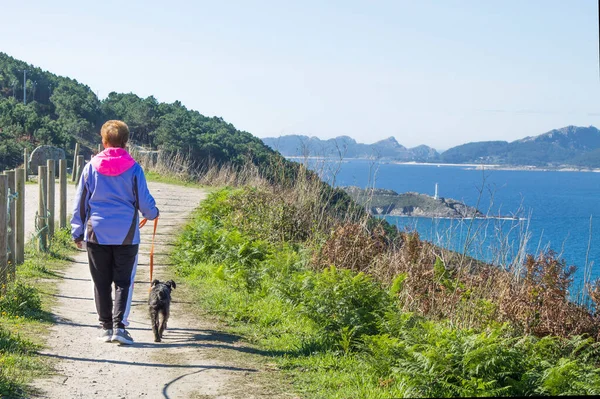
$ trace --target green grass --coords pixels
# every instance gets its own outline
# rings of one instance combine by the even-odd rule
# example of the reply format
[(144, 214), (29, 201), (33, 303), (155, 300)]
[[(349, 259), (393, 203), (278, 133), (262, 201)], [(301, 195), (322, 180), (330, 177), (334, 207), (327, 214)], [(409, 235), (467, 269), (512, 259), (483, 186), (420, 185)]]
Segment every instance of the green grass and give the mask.
[[(260, 207), (247, 206), (242, 209), (230, 206), (229, 197), (245, 196), (245, 190), (221, 190), (209, 196), (179, 239), (173, 255), (179, 279), (191, 287), (195, 302), (205, 311), (216, 315), (229, 325), (228, 331), (240, 335), (268, 354), (281, 370), (293, 379), (296, 391), (306, 398), (361, 398), (550, 395), (600, 395), (600, 345), (591, 338), (575, 336), (568, 339), (552, 337), (538, 338), (519, 334), (508, 324), (489, 325), (481, 330), (458, 328), (445, 320), (432, 320), (399, 310), (396, 293), (403, 286), (384, 287), (365, 274), (331, 267), (319, 271), (307, 267), (314, 249), (307, 245), (262, 240), (270, 219), (259, 214), (244, 215), (251, 208), (255, 213)], [(255, 191), (247, 190), (251, 198)]]
[(56, 281), (57, 273), (68, 265), (68, 256), (74, 252), (69, 230), (56, 230), (55, 236), (51, 243), (48, 253), (40, 254), (35, 249), (34, 243), (30, 242), (27, 247), (25, 261), (22, 265), (18, 265), (15, 280), (8, 283), (0, 297), (0, 397), (26, 397), (30, 395), (27, 384), (34, 378), (51, 372), (51, 365), (34, 353), (43, 346), (48, 329), (53, 325), (50, 310), (55, 302), (54, 296), (45, 294), (55, 293), (57, 289)]
[(188, 187), (203, 187), (203, 186), (193, 181), (186, 180), (175, 176), (171, 176), (160, 174), (154, 171), (145, 171), (144, 173), (147, 180), (148, 181), (164, 183)]

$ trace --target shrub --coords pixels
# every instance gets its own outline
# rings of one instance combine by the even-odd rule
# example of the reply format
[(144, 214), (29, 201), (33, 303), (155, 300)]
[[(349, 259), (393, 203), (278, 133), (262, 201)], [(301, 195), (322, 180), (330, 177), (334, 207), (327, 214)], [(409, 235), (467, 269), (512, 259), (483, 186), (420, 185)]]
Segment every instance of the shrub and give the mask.
[(260, 286), (262, 274), (261, 263), (266, 259), (269, 250), (267, 245), (264, 241), (240, 240), (241, 237), (236, 234), (224, 235), (222, 245), (219, 252), (215, 257), (219, 259), (223, 264), (225, 269), (234, 282), (239, 282), (248, 291), (254, 291)]
[(515, 337), (508, 326), (487, 329), (478, 333), (471, 330), (456, 328), (446, 323), (425, 321), (409, 317), (396, 317), (397, 321), (388, 334), (365, 338), (364, 351), (365, 361), (380, 380), (385, 382), (397, 396), (414, 397), (453, 397), (557, 395), (595, 395), (600, 389), (600, 371), (597, 366), (599, 351), (598, 345), (590, 338), (575, 337), (569, 340), (548, 337), (541, 339), (529, 336)]
[(217, 228), (209, 222), (201, 219), (197, 219), (185, 228), (182, 234), (178, 239), (176, 244), (179, 250), (173, 253), (179, 272), (184, 275), (190, 272), (190, 268), (197, 263), (209, 260), (218, 249), (220, 245), (219, 242), (220, 234)]
[(313, 230), (315, 202), (306, 200), (300, 201), (294, 191), (289, 190), (275, 191), (270, 191), (263, 189), (246, 188), (232, 193), (228, 199), (231, 208), (233, 208), (228, 221), (229, 225), (238, 229), (253, 238), (265, 240), (275, 243), (284, 242), (302, 242), (308, 239)]
[(232, 205), (228, 200), (232, 194), (241, 192), (241, 190), (239, 189), (224, 188), (210, 193), (204, 201), (202, 201), (202, 205), (199, 209), (196, 215), (196, 220), (202, 220), (221, 227), (225, 222), (231, 213), (235, 210)]
[(367, 271), (373, 262), (387, 247), (385, 232), (382, 228), (376, 228), (373, 232), (369, 232), (361, 225), (354, 223), (348, 223), (339, 226), (332, 232), (329, 238), (314, 258), (313, 263), (319, 267), (323, 267), (329, 265), (356, 271)]
[(600, 278), (598, 278), (591, 284), (589, 284), (587, 288), (591, 302), (590, 306), (596, 320), (600, 322)]
[(379, 284), (363, 273), (356, 274), (348, 270), (339, 270), (332, 266), (319, 273), (308, 275), (304, 282), (302, 301), (304, 312), (308, 318), (313, 319), (338, 346), (345, 339), (347, 348), (355, 344), (357, 339), (365, 335), (372, 335), (378, 333), (378, 327), (386, 311), (391, 305), (391, 299)]
[(4, 294), (0, 298), (0, 314), (4, 315), (19, 316), (35, 316), (41, 312), (41, 301), (39, 293), (34, 287), (24, 284), (19, 281), (9, 284)]
[(189, 275), (198, 263), (205, 262), (210, 262), (223, 265), (219, 270), (223, 278), (227, 278), (249, 291), (253, 291), (260, 285), (261, 273), (261, 264), (266, 258), (269, 252), (268, 244), (263, 241), (249, 239), (236, 230), (227, 230), (223, 228), (218, 228), (209, 222), (202, 220), (198, 220), (186, 229), (180, 238), (177, 245), (180, 250), (174, 255), (178, 268), (178, 272), (182, 275)]
[(523, 275), (518, 277), (522, 280), (511, 282), (509, 290), (500, 299), (500, 310), (503, 318), (510, 321), (521, 328), (527, 333), (532, 333), (537, 336), (554, 335), (565, 337), (586, 333), (596, 337), (598, 333), (598, 326), (589, 310), (570, 301), (568, 289), (572, 281), (572, 275), (575, 270), (575, 266), (567, 267), (563, 259), (559, 259), (552, 250), (535, 257), (528, 255), (525, 262)]

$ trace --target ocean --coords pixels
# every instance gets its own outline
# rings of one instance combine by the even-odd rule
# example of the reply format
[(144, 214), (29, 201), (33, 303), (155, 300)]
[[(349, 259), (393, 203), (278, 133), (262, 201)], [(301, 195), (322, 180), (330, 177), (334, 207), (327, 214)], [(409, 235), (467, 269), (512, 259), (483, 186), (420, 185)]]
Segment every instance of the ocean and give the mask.
[(414, 192), (434, 195), (437, 182), (439, 196), (459, 200), (489, 215), (515, 217), (516, 219), (499, 218), (480, 220), (458, 220), (398, 217), (385, 216), (388, 221), (402, 229), (416, 230), (422, 238), (447, 248), (467, 253), (480, 259), (500, 265), (505, 265), (522, 260), (525, 254), (537, 254), (544, 249), (552, 249), (569, 265), (576, 265), (576, 270), (570, 296), (575, 297), (579, 294), (584, 283), (600, 277), (600, 173), (573, 171), (503, 170), (468, 165), (444, 165), (400, 164), (360, 160), (329, 161), (309, 160), (309, 167), (320, 173), (324, 180), (337, 186), (353, 186), (392, 189), (399, 193)]

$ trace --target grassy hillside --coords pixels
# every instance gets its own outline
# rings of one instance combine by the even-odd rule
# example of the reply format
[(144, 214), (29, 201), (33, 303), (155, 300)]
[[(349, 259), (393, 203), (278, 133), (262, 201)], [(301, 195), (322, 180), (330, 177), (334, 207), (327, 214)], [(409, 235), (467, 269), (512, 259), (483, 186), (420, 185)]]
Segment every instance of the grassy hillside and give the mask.
[(296, 388), (303, 398), (351, 398), (516, 396), (545, 395), (600, 395), (600, 348), (598, 342), (598, 316), (567, 301), (570, 270), (551, 253), (528, 257), (522, 272), (482, 266), (474, 274), (469, 259), (449, 254), (419, 239), (418, 235), (406, 232), (392, 240), (381, 230), (365, 228), (360, 220), (340, 219), (321, 212), (316, 200), (300, 181), (296, 187), (284, 190), (273, 187), (216, 190), (203, 204), (181, 236), (173, 256), (178, 278), (193, 287), (199, 307), (228, 321), (231, 331), (242, 335), (273, 357), (275, 364), (293, 376)]
[[(173, 153), (182, 153), (197, 165), (210, 163), (242, 165), (246, 162), (263, 165), (277, 154), (248, 132), (239, 130), (219, 117), (208, 117), (187, 108), (178, 101), (171, 104), (160, 103), (153, 97), (141, 98), (132, 93), (126, 94), (110, 93), (106, 99), (100, 101), (89, 87), (72, 79), (55, 75), (0, 52), (0, 169), (12, 168), (21, 162), (22, 149), (26, 147), (30, 149), (42, 144), (52, 144), (72, 151), (75, 142), (81, 143), (89, 153), (96, 149), (100, 139), (98, 134), (101, 124), (108, 119), (122, 119), (130, 126), (132, 143)], [(23, 69), (28, 70), (26, 86), (27, 104), (23, 103)]]

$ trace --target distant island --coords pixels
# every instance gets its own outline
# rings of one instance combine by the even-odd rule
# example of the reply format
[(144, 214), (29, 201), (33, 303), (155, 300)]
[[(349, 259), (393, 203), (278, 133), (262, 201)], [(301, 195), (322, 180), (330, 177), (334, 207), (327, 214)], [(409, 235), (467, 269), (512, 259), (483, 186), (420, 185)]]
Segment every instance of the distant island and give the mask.
[(466, 143), (449, 149), (441, 153), (425, 145), (409, 148), (404, 147), (393, 137), (370, 144), (362, 144), (347, 136), (342, 136), (332, 139), (324, 140), (314, 137), (295, 135), (282, 136), (278, 138), (262, 138), (263, 142), (287, 157), (305, 157), (376, 159), (393, 162), (418, 162), (427, 163), (499, 165), (511, 167), (525, 167), (535, 169), (600, 168), (600, 130), (592, 126), (586, 127), (568, 126), (535, 136), (530, 136), (510, 142), (504, 141), (487, 141)]
[(485, 218), (486, 216), (475, 208), (453, 199), (436, 197), (418, 193), (410, 192), (400, 194), (392, 190), (384, 189), (364, 189), (354, 186), (342, 187), (357, 203), (367, 207), (370, 213), (376, 215), (404, 216), (419, 217), (442, 218)]

